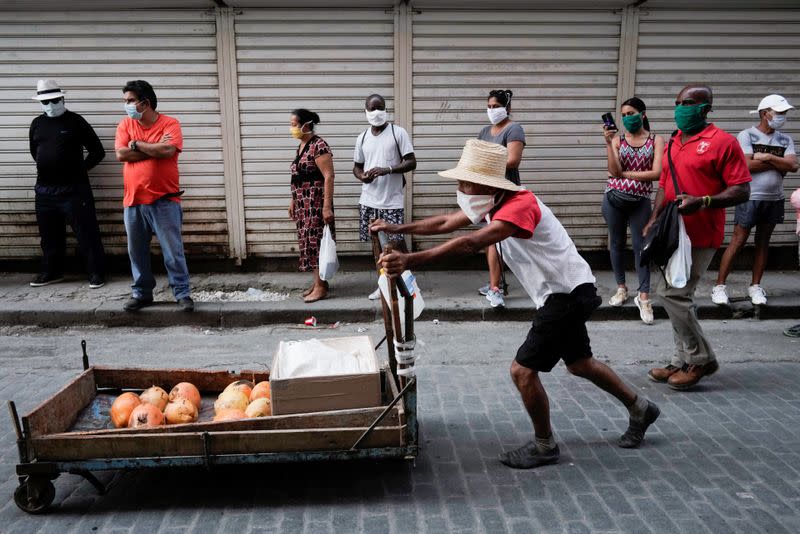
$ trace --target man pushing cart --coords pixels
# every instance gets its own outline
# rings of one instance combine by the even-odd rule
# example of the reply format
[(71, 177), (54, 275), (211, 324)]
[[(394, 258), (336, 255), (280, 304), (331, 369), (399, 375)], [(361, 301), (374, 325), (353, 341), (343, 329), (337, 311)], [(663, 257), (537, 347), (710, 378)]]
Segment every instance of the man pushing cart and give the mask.
[(637, 394), (607, 366), (593, 358), (585, 322), (602, 301), (596, 294), (595, 277), (563, 227), (547, 206), (533, 194), (505, 178), (507, 149), (500, 145), (469, 139), (456, 168), (440, 172), (441, 176), (458, 180), (457, 198), (460, 211), (399, 225), (378, 220), (370, 227), (373, 232), (399, 233), (425, 235), (446, 234), (475, 223), (482, 226), (479, 230), (452, 239), (432, 249), (411, 253), (393, 251), (382, 254), (379, 261), (388, 275), (397, 276), (407, 269), (449, 257), (472, 255), (488, 246), (503, 242), (504, 259), (533, 301), (537, 311), (531, 328), (511, 365), (511, 375), (533, 424), (534, 439), (518, 448), (499, 454), (500, 462), (514, 468), (526, 469), (557, 462), (560, 454), (551, 429), (548, 397), (539, 378), (539, 372), (549, 372), (562, 358), (570, 373), (587, 379), (622, 402), (629, 411), (629, 426), (618, 442), (621, 448), (634, 448), (640, 445), (647, 429), (659, 416), (660, 411), (656, 404)]

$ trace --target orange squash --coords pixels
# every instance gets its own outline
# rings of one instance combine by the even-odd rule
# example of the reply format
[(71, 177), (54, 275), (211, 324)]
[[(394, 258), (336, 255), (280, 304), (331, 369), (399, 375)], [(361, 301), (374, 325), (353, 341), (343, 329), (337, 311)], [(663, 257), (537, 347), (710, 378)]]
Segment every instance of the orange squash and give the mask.
[(165, 421), (164, 414), (157, 406), (146, 403), (142, 403), (131, 412), (128, 423), (128, 427), (133, 428), (150, 427), (163, 425)]
[(234, 382), (233, 382), (226, 387), (224, 391), (235, 390), (241, 391), (243, 393), (249, 398), (253, 388), (253, 382), (246, 380), (239, 380)]
[(144, 403), (150, 404), (156, 406), (159, 410), (163, 412), (169, 400), (169, 396), (165, 390), (159, 387), (154, 385), (144, 391), (140, 396), (140, 400)]
[(250, 393), (249, 399), (251, 403), (259, 398), (271, 398), (271, 389), (269, 381), (263, 381), (258, 383), (257, 383)]
[(131, 392), (123, 393), (115, 399), (110, 409), (110, 416), (114, 427), (119, 428), (123, 428), (127, 426), (132, 411), (141, 404), (139, 396)]
[(259, 417), (270, 416), (272, 415), (271, 400), (268, 398), (261, 398), (255, 400), (249, 404), (245, 412), (248, 417)]
[(225, 409), (234, 408), (243, 411), (247, 408), (248, 402), (248, 397), (244, 392), (237, 389), (230, 389), (222, 392), (214, 404), (215, 412)]
[(196, 407), (198, 411), (200, 410), (202, 401), (200, 392), (194, 385), (188, 382), (182, 382), (175, 385), (171, 390), (169, 394), (169, 401), (172, 402), (179, 398), (183, 398), (189, 400)]
[(198, 417), (198, 409), (190, 400), (179, 397), (168, 403), (165, 409), (164, 414), (167, 424), (175, 424), (188, 423), (196, 421)]
[(243, 419), (248, 418), (245, 412), (239, 409), (229, 408), (225, 408), (217, 411), (212, 421), (229, 421)]

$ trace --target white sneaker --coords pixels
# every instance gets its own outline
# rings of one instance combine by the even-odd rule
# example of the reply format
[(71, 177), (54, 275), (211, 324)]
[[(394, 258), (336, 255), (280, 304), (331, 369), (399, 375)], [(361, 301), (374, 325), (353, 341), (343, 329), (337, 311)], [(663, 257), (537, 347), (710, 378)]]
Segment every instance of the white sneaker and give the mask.
[(485, 286), (483, 286), (478, 289), (478, 293), (485, 296), (486, 295), (487, 295), (490, 290), (491, 289), (490, 284), (487, 283)]
[(626, 288), (622, 287), (618, 287), (616, 292), (609, 300), (609, 305), (617, 307), (622, 306), (628, 298), (628, 292)]
[(726, 289), (726, 285), (716, 285), (712, 290), (711, 298), (713, 303), (719, 305), (725, 305), (729, 304), (729, 298)]
[(763, 305), (767, 303), (766, 293), (762, 287), (758, 284), (754, 284), (749, 287), (748, 292), (749, 296), (753, 305)]
[(634, 302), (640, 312), (640, 318), (644, 323), (649, 325), (653, 324), (654, 320), (654, 316), (653, 311), (652, 304), (650, 300), (641, 301), (637, 295), (634, 299)]
[(381, 293), (380, 288), (378, 288), (369, 295), (368, 298), (370, 300), (379, 300), (381, 295)]
[(493, 308), (504, 307), (504, 300), (503, 293), (500, 289), (495, 287), (490, 289), (487, 293), (486, 298), (490, 303)]

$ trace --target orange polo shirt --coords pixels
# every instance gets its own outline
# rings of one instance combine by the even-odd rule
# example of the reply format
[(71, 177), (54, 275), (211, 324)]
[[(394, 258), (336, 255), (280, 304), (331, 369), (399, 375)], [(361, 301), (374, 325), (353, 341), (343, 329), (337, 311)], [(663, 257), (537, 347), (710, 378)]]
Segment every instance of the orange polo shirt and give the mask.
[[(115, 149), (127, 147), (131, 140), (142, 141), (148, 143), (159, 143), (163, 135), (169, 133), (172, 138), (167, 142), (176, 147), (176, 152), (172, 157), (163, 159), (151, 158), (136, 162), (124, 162), (123, 168), (124, 190), (123, 205), (127, 207), (143, 204), (150, 204), (167, 194), (179, 192), (178, 154), (182, 151), (183, 141), (180, 122), (176, 119), (160, 113), (155, 123), (148, 128), (143, 127), (139, 121), (126, 117), (117, 126), (115, 141)], [(180, 197), (173, 197), (169, 199), (180, 203)]]
[[(687, 194), (698, 197), (718, 194), (730, 186), (751, 181), (751, 176), (742, 150), (736, 138), (711, 124), (682, 144), (680, 130), (673, 138), (671, 153), (676, 170), (679, 187)], [(693, 214), (683, 216), (686, 230), (694, 248), (719, 248), (724, 240), (725, 208), (702, 208)], [(659, 181), (659, 187), (664, 190), (666, 203), (676, 198), (667, 155), (668, 144), (663, 158), (662, 171)]]

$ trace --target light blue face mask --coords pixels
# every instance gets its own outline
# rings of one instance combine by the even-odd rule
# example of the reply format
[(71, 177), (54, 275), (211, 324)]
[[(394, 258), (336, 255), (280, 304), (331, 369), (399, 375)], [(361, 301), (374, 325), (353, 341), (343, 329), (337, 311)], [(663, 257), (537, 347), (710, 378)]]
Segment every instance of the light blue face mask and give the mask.
[(65, 104), (63, 98), (59, 102), (46, 104), (41, 105), (43, 111), (47, 116), (51, 118), (55, 118), (60, 116), (64, 114), (66, 110)]
[(135, 120), (139, 120), (143, 117), (143, 112), (137, 111), (137, 103), (126, 103), (124, 107), (127, 114), (131, 118)]

